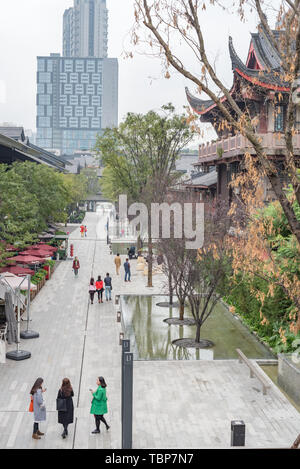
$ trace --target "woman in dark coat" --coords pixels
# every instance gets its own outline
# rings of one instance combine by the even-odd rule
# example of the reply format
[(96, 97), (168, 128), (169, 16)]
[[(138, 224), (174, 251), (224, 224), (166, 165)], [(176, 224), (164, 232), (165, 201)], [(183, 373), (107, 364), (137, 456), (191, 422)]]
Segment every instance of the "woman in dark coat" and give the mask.
[(63, 378), (62, 385), (58, 392), (57, 398), (66, 399), (66, 411), (58, 411), (58, 423), (63, 424), (64, 430), (62, 434), (62, 438), (65, 438), (68, 434), (68, 425), (73, 423), (74, 417), (74, 408), (73, 401), (74, 393), (69, 378)]

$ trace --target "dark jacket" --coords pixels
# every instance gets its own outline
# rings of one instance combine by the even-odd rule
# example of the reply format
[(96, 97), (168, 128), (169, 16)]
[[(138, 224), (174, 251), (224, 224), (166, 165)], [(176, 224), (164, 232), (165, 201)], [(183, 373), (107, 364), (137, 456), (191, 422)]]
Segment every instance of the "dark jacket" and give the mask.
[(74, 396), (74, 392), (72, 391), (71, 395), (69, 397), (65, 397), (61, 390), (61, 388), (58, 392), (57, 398), (61, 398), (66, 399), (66, 403), (67, 411), (65, 412), (59, 411), (58, 414), (58, 423), (62, 424), (63, 425), (68, 425), (72, 423), (73, 423), (74, 417), (74, 408), (73, 401), (72, 397)]
[(105, 286), (111, 286), (111, 283), (112, 281), (111, 277), (105, 277), (104, 282)]
[(125, 272), (130, 272), (130, 263), (129, 262), (125, 262), (124, 265)]

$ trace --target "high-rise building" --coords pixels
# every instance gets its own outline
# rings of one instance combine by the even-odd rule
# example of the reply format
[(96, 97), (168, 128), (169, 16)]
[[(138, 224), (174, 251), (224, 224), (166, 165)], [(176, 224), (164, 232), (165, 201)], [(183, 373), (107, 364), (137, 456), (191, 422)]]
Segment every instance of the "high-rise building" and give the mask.
[(74, 0), (74, 7), (65, 11), (64, 16), (63, 47), (64, 55), (52, 54), (48, 57), (37, 57), (37, 145), (43, 148), (60, 150), (62, 154), (71, 154), (79, 150), (90, 150), (95, 146), (97, 134), (102, 133), (105, 128), (118, 125), (118, 60), (114, 58), (107, 58), (107, 19), (106, 0)]
[(68, 58), (62, 57), (58, 54), (51, 54), (50, 57), (38, 57), (37, 90), (37, 145), (49, 149), (59, 149), (65, 154), (71, 154), (76, 150), (90, 150), (95, 144), (97, 135), (105, 128), (118, 125), (118, 59), (110, 58), (101, 59), (95, 58)]
[(106, 0), (74, 0), (74, 7), (65, 11), (63, 25), (63, 55), (67, 57), (94, 57), (103, 58), (107, 57), (108, 35), (108, 12), (106, 6)]

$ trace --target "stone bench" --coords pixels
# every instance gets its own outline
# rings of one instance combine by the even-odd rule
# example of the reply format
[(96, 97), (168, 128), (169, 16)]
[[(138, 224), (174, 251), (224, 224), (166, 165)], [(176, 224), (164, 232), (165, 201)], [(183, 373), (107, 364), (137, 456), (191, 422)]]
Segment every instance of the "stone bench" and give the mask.
[(250, 378), (256, 377), (261, 383), (263, 387), (263, 394), (265, 395), (267, 394), (267, 390), (271, 387), (270, 385), (264, 377), (257, 369), (253, 363), (248, 359), (240, 349), (236, 349), (237, 352), (239, 356), (239, 363), (243, 362), (247, 365), (250, 370)]

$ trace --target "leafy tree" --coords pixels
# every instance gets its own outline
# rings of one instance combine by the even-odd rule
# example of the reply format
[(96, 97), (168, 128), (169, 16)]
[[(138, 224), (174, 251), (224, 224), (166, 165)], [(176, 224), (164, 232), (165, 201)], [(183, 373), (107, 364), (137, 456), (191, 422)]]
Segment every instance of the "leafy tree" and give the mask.
[(113, 202), (119, 194), (127, 194), (129, 202), (142, 202), (148, 207), (148, 249), (149, 253), (148, 272), (148, 287), (152, 286), (152, 248), (150, 206), (152, 202), (163, 202), (169, 187), (177, 181), (179, 176), (175, 171), (175, 163), (182, 148), (186, 147), (193, 137), (193, 132), (184, 116), (175, 114), (173, 105), (169, 104), (162, 107), (162, 115), (152, 111), (144, 115), (128, 113), (124, 122), (117, 128), (107, 129), (102, 137), (98, 137), (96, 149), (101, 155), (105, 170), (102, 185), (104, 192)]

